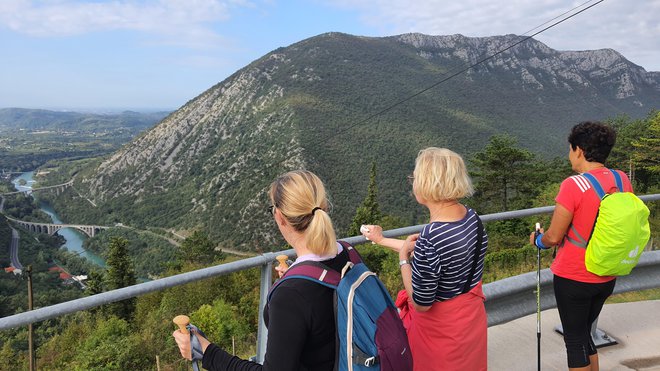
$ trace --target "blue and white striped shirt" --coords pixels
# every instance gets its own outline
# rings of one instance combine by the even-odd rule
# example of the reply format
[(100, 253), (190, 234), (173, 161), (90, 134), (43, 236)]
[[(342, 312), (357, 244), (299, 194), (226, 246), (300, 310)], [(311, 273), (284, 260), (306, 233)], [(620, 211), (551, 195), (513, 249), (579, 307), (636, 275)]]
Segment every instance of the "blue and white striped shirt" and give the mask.
[[(453, 222), (433, 222), (425, 226), (416, 242), (414, 250), (414, 258), (412, 262), (412, 275), (413, 297), (414, 302), (421, 306), (430, 306), (436, 301), (448, 300), (462, 293), (470, 271), (472, 267), (478, 238), (478, 231), (477, 214), (471, 209), (466, 207), (467, 211), (466, 216), (461, 220)], [(472, 289), (482, 278), (486, 249), (488, 242), (488, 238), (484, 230), (482, 245), (477, 251), (481, 253), (470, 286)]]

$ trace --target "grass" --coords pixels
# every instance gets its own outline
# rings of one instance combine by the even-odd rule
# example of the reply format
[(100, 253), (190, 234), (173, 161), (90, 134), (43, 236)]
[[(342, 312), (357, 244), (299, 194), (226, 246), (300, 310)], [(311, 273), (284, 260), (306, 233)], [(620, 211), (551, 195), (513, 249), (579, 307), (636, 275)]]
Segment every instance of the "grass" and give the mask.
[(660, 288), (654, 288), (645, 290), (629, 292), (618, 294), (612, 295), (606, 302), (606, 304), (620, 303), (641, 301), (654, 300), (660, 300)]

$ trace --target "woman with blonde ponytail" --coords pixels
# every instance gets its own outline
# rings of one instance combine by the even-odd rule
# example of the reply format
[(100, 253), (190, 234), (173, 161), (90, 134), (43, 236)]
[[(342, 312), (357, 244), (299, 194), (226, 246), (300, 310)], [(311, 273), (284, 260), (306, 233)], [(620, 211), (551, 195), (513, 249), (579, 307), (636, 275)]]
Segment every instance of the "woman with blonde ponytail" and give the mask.
[(333, 257), (337, 254), (336, 236), (332, 222), (327, 212), (329, 203), (327, 199), (325, 189), (321, 180), (311, 172), (300, 170), (284, 174), (273, 182), (269, 193), (276, 222), (283, 236), (296, 251), (298, 256), (310, 253), (324, 257), (328, 256)]
[[(330, 371), (334, 369), (337, 333), (334, 314), (333, 289), (305, 279), (283, 280), (273, 292), (264, 309), (264, 321), (268, 329), (268, 342), (263, 365), (233, 356), (198, 334), (203, 353), (202, 366), (210, 370), (309, 370)], [(269, 195), (271, 204), (268, 208), (284, 238), (295, 250), (297, 257), (292, 266), (305, 261), (317, 261), (339, 273), (349, 260), (348, 253), (337, 241), (332, 221), (328, 215), (329, 204), (323, 183), (316, 175), (308, 171), (298, 170), (283, 174), (271, 184)], [(184, 358), (191, 359), (190, 337), (176, 330), (173, 335)], [(277, 270), (281, 275), (285, 272)]]

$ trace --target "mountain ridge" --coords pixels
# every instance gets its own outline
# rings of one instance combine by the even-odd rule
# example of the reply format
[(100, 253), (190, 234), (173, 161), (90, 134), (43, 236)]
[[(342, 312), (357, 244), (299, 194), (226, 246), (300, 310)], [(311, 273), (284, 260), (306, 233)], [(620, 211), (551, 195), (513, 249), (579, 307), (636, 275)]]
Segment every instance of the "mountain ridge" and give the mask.
[(87, 169), (79, 183), (106, 213), (88, 211), (88, 217), (113, 218), (121, 222), (187, 229), (202, 228), (225, 246), (254, 250), (268, 250), (281, 241), (266, 211), (268, 185), (277, 175), (289, 169), (304, 168), (317, 172), (327, 183), (335, 205), (334, 219), (340, 229), (345, 228), (366, 189), (368, 170), (372, 161), (378, 163), (381, 200), (384, 210), (414, 223), (420, 214), (403, 179), (411, 171), (417, 150), (431, 145), (449, 147), (467, 156), (481, 148), (492, 134), (507, 133), (518, 137), (522, 145), (551, 157), (565, 152), (565, 136), (569, 127), (585, 119), (602, 119), (622, 113), (641, 118), (660, 102), (660, 79), (611, 50), (600, 52), (559, 52), (531, 39), (409, 100), (416, 93), (503, 45), (522, 39), (517, 35), (471, 39), (462, 35), (438, 36), (411, 34), (374, 38), (329, 32), (274, 50), (211, 87), (104, 161), (97, 169)]

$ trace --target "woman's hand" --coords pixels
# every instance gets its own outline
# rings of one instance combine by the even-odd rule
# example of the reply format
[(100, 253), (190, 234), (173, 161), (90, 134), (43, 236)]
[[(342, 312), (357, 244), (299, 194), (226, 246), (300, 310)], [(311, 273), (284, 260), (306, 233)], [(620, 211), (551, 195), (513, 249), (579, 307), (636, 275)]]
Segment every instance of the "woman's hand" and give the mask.
[(360, 230), (362, 234), (366, 239), (378, 244), (384, 237), (383, 236), (382, 231), (382, 227), (378, 225), (363, 225), (360, 229)]
[(414, 250), (415, 243), (419, 236), (419, 234), (412, 234), (414, 235), (409, 235), (404, 242), (400, 250), (399, 251), (399, 256), (400, 260), (408, 260), (412, 254)]
[(275, 271), (276, 271), (280, 279), (285, 274), (289, 267), (284, 265), (279, 265), (275, 267)]
[[(188, 360), (192, 360), (192, 351), (190, 339), (190, 334), (185, 334), (179, 330), (175, 330), (172, 334), (179, 348), (181, 354), (183, 358)], [(206, 338), (193, 329), (192, 331), (197, 338), (200, 344), (202, 353), (205, 352), (210, 343)]]
[[(532, 246), (536, 246), (535, 242), (536, 236), (537, 231), (535, 231), (530, 234), (530, 240), (529, 238), (530, 243)], [(539, 233), (544, 233), (544, 229), (542, 228), (540, 228), (538, 232)]]
[(183, 358), (188, 360), (192, 360), (192, 355), (190, 339), (190, 334), (185, 334), (179, 330), (175, 330), (172, 335), (174, 338), (179, 348), (181, 354)]

